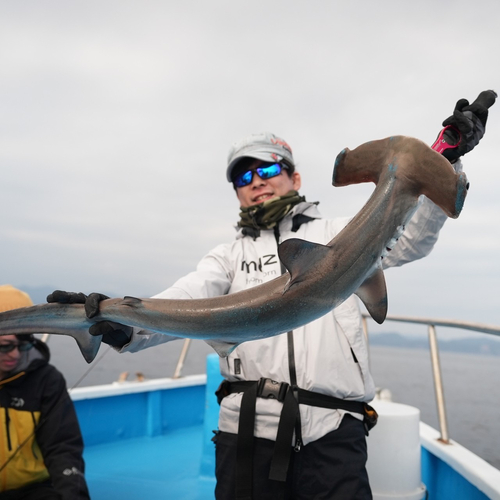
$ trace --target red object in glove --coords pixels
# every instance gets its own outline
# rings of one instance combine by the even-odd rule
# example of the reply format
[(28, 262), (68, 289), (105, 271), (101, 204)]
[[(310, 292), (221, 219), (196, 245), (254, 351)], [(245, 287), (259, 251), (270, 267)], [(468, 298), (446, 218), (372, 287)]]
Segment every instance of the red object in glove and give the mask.
[(457, 148), (461, 139), (461, 135), (458, 129), (450, 125), (449, 125), (442, 129), (437, 138), (435, 142), (431, 147), (434, 150), (441, 154), (447, 149)]

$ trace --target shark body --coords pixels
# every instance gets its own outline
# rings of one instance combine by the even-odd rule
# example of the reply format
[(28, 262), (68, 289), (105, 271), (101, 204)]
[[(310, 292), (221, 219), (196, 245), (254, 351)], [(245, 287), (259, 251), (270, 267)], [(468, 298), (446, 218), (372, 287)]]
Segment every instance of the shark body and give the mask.
[(380, 260), (393, 247), (418, 205), (419, 196), (425, 194), (450, 217), (457, 218), (462, 208), (468, 187), (465, 174), (456, 172), (447, 160), (419, 140), (400, 135), (366, 143), (353, 150), (345, 149), (337, 156), (333, 174), (333, 186), (341, 186), (363, 182), (374, 182), (377, 186), (366, 204), (338, 235), (325, 246), (298, 239), (285, 240), (278, 248), (279, 257), (289, 272), (269, 282), (237, 293), (213, 298), (187, 300), (120, 298), (107, 299), (101, 302), (99, 314), (90, 320), (86, 317), (83, 304), (46, 304), (0, 313), (0, 335), (20, 333), (51, 333), (74, 336), (87, 362), (93, 361), (102, 340), (87, 333), (90, 325), (98, 321), (112, 321), (171, 336), (206, 340), (220, 355), (225, 355), (242, 342), (270, 337), (295, 329), (328, 313), (354, 293), (358, 295), (373, 318), (382, 324), (387, 312), (387, 293)]

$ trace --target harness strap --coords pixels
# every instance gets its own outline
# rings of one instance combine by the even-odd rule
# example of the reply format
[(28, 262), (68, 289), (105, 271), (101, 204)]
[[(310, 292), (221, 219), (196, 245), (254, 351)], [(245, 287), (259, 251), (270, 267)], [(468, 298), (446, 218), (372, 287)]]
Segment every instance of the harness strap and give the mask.
[[(293, 392), (293, 396), (297, 403), (297, 410), (298, 408), (298, 388), (294, 349), (294, 340), (293, 331), (288, 331), (287, 336), (288, 358), (291, 389)], [(297, 414), (295, 422), (295, 443), (294, 447), (295, 451), (299, 451), (302, 445), (301, 420), (300, 416), (300, 412), (297, 411)], [(290, 442), (292, 437), (290, 436)]]
[(288, 387), (279, 421), (277, 436), (268, 479), (285, 482), (286, 481), (292, 447), (291, 445), (293, 436), (293, 432), (300, 414), (299, 410), (299, 406), (291, 388), (292, 387)]
[[(287, 332), (287, 347), (289, 372), (291, 388), (296, 402), (297, 409), (295, 421), (295, 443), (294, 447), (295, 451), (299, 451), (301, 447), (302, 443), (301, 422), (300, 413), (298, 409), (298, 390), (297, 375), (295, 359), (294, 336), (293, 330)], [(297, 232), (302, 224), (314, 219), (303, 214), (296, 214), (292, 220), (292, 232)], [(280, 243), (280, 235), (279, 224), (274, 228), (275, 239), (278, 247)], [(272, 463), (275, 463), (280, 452), (276, 445)], [(281, 260), (280, 263), (281, 274), (286, 274), (286, 268)], [(287, 411), (290, 411), (292, 403), (288, 401)], [(289, 443), (293, 435), (293, 428), (291, 433)], [(287, 427), (287, 438), (290, 431)], [(289, 456), (286, 463), (289, 464)], [(271, 467), (270, 479), (271, 479), (272, 469)], [(280, 424), (282, 417), (280, 414)], [(284, 473), (286, 479), (286, 469)], [(282, 411), (286, 409), (284, 407)]]
[(249, 385), (243, 394), (241, 404), (238, 433), (236, 455), (236, 462), (238, 465), (236, 469), (236, 498), (239, 500), (252, 500), (253, 451), (256, 401), (258, 389), (258, 384), (254, 383)]
[[(254, 386), (258, 386), (256, 396), (269, 399), (276, 399), (281, 402), (285, 401), (286, 392), (290, 386), (285, 382), (280, 383), (268, 378), (262, 378), (257, 381), (236, 381), (232, 382), (225, 380), (221, 383), (215, 394), (216, 394), (219, 405), (222, 402), (223, 398), (231, 394), (238, 393), (245, 393)], [(361, 401), (356, 401), (346, 400), (304, 389), (298, 388), (298, 403), (310, 406), (320, 407), (330, 409), (338, 409), (360, 414), (366, 416), (367, 414), (375, 416), (371, 411), (376, 412), (369, 404)], [(368, 426), (368, 431), (375, 426), (376, 422)]]
[(376, 424), (378, 415), (372, 407), (364, 402), (346, 400), (303, 389), (297, 388), (297, 398), (295, 397), (291, 386), (285, 382), (280, 383), (267, 378), (262, 378), (257, 381), (245, 381), (231, 382), (224, 380), (216, 392), (219, 404), (226, 395), (237, 393), (243, 393), (240, 414), (237, 445), (237, 500), (251, 500), (252, 478), (253, 439), (255, 420), (256, 397), (275, 399), (283, 403), (269, 478), (270, 479), (285, 482), (286, 478), (292, 449), (292, 437), (299, 413), (299, 404), (346, 411), (362, 414), (366, 434)]

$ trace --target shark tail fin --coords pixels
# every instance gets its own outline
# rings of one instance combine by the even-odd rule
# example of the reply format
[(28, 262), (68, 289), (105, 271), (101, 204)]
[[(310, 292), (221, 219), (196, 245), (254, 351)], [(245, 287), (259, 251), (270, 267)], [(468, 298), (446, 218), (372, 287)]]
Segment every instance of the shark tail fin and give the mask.
[(377, 268), (361, 285), (355, 293), (362, 301), (371, 316), (377, 323), (382, 324), (386, 318), (388, 305), (387, 293), (384, 275), (381, 268)]

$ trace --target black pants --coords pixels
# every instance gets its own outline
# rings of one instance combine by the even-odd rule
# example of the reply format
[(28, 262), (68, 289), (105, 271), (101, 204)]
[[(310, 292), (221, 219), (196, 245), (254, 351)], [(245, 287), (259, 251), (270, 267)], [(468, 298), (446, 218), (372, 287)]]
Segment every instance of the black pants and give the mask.
[[(291, 460), (286, 483), (270, 480), (268, 478), (275, 442), (255, 437), (253, 468), (253, 499), (258, 500), (313, 500), (337, 499), (342, 500), (371, 500), (372, 496), (365, 467), (367, 458), (366, 439), (362, 422), (346, 414), (339, 428), (316, 441), (302, 447), (299, 452), (292, 452)], [(234, 500), (236, 490), (235, 479), (237, 435), (221, 432), (216, 438), (216, 476), (217, 482), (215, 494), (217, 500)]]

